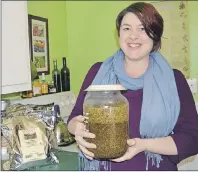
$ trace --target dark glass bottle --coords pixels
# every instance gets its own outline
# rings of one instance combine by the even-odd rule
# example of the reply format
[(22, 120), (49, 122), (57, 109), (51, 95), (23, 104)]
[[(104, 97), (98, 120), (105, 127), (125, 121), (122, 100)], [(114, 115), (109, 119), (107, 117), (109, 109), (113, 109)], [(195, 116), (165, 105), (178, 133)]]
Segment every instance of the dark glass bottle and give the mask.
[(66, 61), (66, 57), (64, 57), (62, 58), (63, 66), (61, 70), (61, 77), (62, 87), (62, 91), (70, 91), (70, 71), (68, 67), (67, 66)]
[(61, 82), (60, 73), (58, 69), (57, 68), (57, 60), (52, 61), (54, 62), (54, 68), (52, 72), (52, 79), (54, 83), (54, 87), (56, 88), (56, 92), (61, 92)]

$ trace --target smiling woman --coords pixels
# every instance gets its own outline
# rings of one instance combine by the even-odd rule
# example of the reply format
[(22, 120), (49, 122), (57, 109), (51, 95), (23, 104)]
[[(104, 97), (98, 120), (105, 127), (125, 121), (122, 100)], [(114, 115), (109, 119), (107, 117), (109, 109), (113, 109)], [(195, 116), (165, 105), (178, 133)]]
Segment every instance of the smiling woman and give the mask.
[[(145, 31), (147, 36), (154, 41), (154, 43), (152, 51), (157, 51), (161, 46), (161, 37), (163, 33), (163, 19), (159, 13), (155, 9), (151, 4), (149, 4), (143, 8), (142, 9), (141, 3), (135, 3), (137, 4), (132, 4), (134, 5), (133, 8), (131, 8), (125, 9), (122, 11), (120, 13), (117, 18), (116, 23), (118, 34), (120, 37), (120, 29), (123, 24), (124, 24), (130, 27), (130, 29), (132, 29), (131, 27), (136, 25), (140, 31)], [(127, 24), (123, 19), (123, 18), (127, 18), (130, 23)], [(127, 17), (128, 14), (129, 16), (130, 14), (131, 18)], [(133, 18), (132, 18), (131, 13), (133, 14)], [(131, 19), (135, 19), (135, 21), (131, 20)]]
[[(122, 171), (129, 170), (152, 170), (169, 170), (173, 171), (177, 170), (177, 164), (182, 160), (198, 153), (198, 117), (193, 97), (186, 80), (184, 76), (179, 70), (173, 69), (158, 50), (161, 48), (161, 37), (163, 33), (163, 18), (151, 4), (142, 2), (138, 2), (131, 5), (121, 11), (117, 18), (116, 23), (119, 39), (120, 49), (116, 51), (114, 55), (108, 58), (102, 63), (98, 62), (91, 67), (85, 78), (75, 105), (68, 120), (68, 129), (75, 137), (81, 151), (79, 155), (80, 163), (80, 170), (118, 170)], [(83, 105), (87, 92), (84, 90), (91, 85), (113, 85), (118, 83), (128, 90), (122, 92), (129, 102), (129, 138), (131, 139), (126, 140), (128, 147), (126, 153), (122, 156), (116, 159), (107, 160), (95, 159), (93, 152), (89, 152), (89, 148), (97, 148), (91, 141), (96, 135), (85, 130)], [(90, 138), (88, 143), (86, 138)], [(99, 131), (104, 128), (98, 128)]]

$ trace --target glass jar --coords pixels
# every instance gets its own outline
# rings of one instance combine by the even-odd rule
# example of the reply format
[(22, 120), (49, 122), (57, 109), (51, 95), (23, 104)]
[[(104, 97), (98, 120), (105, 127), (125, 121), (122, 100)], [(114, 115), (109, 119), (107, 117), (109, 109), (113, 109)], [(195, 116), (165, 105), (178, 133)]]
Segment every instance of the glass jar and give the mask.
[(88, 142), (96, 144), (97, 148), (89, 149), (88, 150), (94, 153), (94, 158), (107, 159), (111, 159), (120, 157), (126, 152), (128, 147), (127, 145), (127, 141), (129, 133), (128, 134), (129, 109), (129, 105), (127, 99), (122, 95), (120, 91), (126, 89), (120, 85), (92, 85), (86, 89), (87, 93), (83, 106), (83, 115), (89, 118), (85, 121), (86, 129), (90, 132), (95, 134), (97, 136), (94, 138), (85, 138)]

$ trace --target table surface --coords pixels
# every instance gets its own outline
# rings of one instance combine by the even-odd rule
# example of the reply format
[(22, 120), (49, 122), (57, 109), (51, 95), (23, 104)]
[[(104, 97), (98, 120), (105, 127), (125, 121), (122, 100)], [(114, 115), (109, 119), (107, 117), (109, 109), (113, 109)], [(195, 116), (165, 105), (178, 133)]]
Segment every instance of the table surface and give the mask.
[[(39, 162), (36, 164), (28, 164), (28, 171), (63, 171), (61, 170), (68, 171), (78, 171), (78, 154), (77, 152), (73, 152), (61, 151), (54, 150), (53, 152), (54, 152), (59, 161), (59, 163), (55, 164), (46, 163)], [(24, 166), (20, 168), (22, 169), (16, 169), (19, 170), (27, 170), (27, 166)]]

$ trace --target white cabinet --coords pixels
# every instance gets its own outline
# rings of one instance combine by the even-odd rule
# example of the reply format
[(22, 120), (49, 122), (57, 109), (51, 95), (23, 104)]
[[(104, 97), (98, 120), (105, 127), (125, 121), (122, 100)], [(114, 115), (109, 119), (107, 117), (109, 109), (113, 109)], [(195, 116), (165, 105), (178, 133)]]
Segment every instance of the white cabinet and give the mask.
[(29, 90), (31, 89), (31, 81), (30, 58), (29, 47), (28, 24), (28, 20), (27, 1), (2, 1), (2, 71), (2, 82), (1, 84), (2, 94), (4, 94), (22, 91)]

